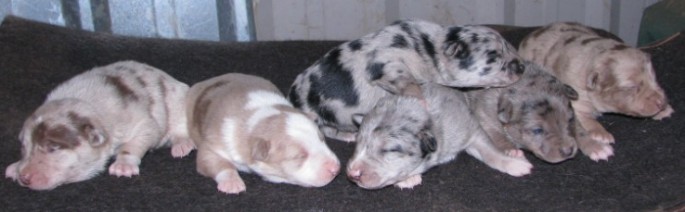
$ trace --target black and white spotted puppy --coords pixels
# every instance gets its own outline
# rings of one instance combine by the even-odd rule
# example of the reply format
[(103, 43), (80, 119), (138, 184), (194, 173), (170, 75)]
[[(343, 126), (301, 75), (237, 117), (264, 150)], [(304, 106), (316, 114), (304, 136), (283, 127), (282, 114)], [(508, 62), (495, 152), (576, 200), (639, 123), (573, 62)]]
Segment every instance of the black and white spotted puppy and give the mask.
[[(430, 168), (453, 160), (460, 152), (464, 151), (495, 169), (517, 177), (530, 173), (532, 166), (525, 158), (508, 156), (492, 144), (486, 133), (479, 124), (477, 119), (469, 111), (465, 94), (452, 88), (431, 83), (421, 84), (422, 95), (425, 99), (421, 101), (422, 96), (392, 95), (382, 98), (378, 103), (361, 121), (358, 135), (356, 149), (347, 166), (347, 176), (359, 186), (368, 189), (378, 189), (392, 184), (401, 188), (410, 188), (421, 183), (422, 179), (421, 174)], [(354, 120), (362, 119), (359, 114)]]
[(475, 90), (468, 91), (469, 105), (475, 115), (480, 121), (483, 128), (488, 134), (495, 145), (510, 156), (525, 157), (520, 149), (525, 149), (531, 151), (539, 158), (552, 163), (561, 162), (574, 156), (578, 148), (578, 142), (587, 142), (590, 138), (575, 117), (571, 102), (578, 99), (578, 93), (571, 87), (563, 83), (552, 75), (548, 73), (540, 66), (528, 61), (524, 61), (525, 70), (523, 75), (519, 81), (507, 87)]
[(460, 87), (489, 87), (506, 86), (518, 80), (523, 70), (515, 49), (495, 31), (483, 26), (461, 26), (445, 27), (429, 22), (417, 20), (399, 21), (376, 32), (342, 44), (330, 51), (296, 78), (289, 93), (289, 99), (296, 107), (316, 116), (319, 125), (326, 136), (346, 141), (354, 141), (357, 128), (352, 121), (352, 114), (366, 114), (376, 103), (381, 98), (388, 95), (400, 93), (412, 84), (431, 82), (447, 86)]
[(46, 100), (25, 122), (19, 137), (22, 144), (22, 159), (7, 167), (6, 176), (17, 181), (23, 186), (36, 190), (49, 190), (63, 184), (87, 180), (104, 170), (109, 159), (115, 156), (115, 162), (109, 166), (109, 174), (128, 177), (139, 174), (139, 165), (143, 156), (148, 150), (172, 144), (172, 156), (183, 157), (195, 148), (189, 137), (185, 113), (185, 97), (188, 86), (160, 70), (142, 63), (131, 61), (124, 61), (96, 68), (78, 75), (61, 84), (49, 93)]

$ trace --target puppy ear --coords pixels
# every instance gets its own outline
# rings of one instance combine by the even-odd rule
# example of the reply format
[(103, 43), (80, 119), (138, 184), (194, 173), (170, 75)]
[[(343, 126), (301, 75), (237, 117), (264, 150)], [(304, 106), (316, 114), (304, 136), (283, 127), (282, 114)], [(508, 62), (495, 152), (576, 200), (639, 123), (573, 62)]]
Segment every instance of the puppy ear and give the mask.
[(563, 84), (562, 92), (565, 96), (574, 101), (577, 100), (578, 100), (578, 94), (576, 90), (572, 87), (566, 84)]
[(427, 155), (436, 151), (437, 147), (437, 141), (436, 141), (434, 136), (430, 131), (430, 130), (425, 129), (420, 132), (418, 136), (420, 141), (420, 148), (422, 153), (422, 157), (426, 157)]
[(587, 89), (592, 91), (593, 90), (597, 89), (599, 78), (599, 73), (595, 71), (592, 71), (588, 76), (586, 80), (587, 81), (586, 84)]
[(252, 144), (251, 153), (252, 159), (256, 160), (257, 161), (264, 161), (269, 157), (269, 153), (271, 148), (271, 143), (267, 140), (261, 138), (255, 137), (251, 137), (248, 141)]
[(463, 29), (460, 27), (452, 27), (447, 30), (449, 31), (445, 39), (443, 48), (443, 54), (448, 57), (454, 58), (454, 57), (462, 59), (468, 56), (467, 51), (467, 45), (461, 39), (459, 35)]
[(364, 114), (357, 113), (352, 115), (352, 121), (354, 125), (358, 128), (360, 127), (364, 117)]
[(91, 124), (84, 124), (81, 129), (83, 134), (88, 141), (91, 146), (96, 147), (102, 146), (102, 145), (106, 143), (106, 138), (105, 133), (101, 130), (97, 129)]
[(504, 124), (511, 122), (514, 118), (514, 114), (515, 106), (513, 102), (509, 97), (509, 95), (503, 94), (501, 94), (499, 98), (497, 108), (498, 114), (498, 118), (501, 123), (506, 123)]

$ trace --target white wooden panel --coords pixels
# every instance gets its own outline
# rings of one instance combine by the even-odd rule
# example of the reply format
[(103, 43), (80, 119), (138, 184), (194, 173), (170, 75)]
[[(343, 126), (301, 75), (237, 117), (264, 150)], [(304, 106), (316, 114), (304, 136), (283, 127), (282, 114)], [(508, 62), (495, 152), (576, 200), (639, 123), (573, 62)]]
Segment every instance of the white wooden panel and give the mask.
[(402, 18), (416, 18), (428, 20), (444, 25), (455, 25), (472, 24), (476, 22), (476, 18), (480, 12), (477, 10), (476, 5), (477, 0), (464, 0), (460, 1), (442, 0), (423, 1), (405, 0), (399, 0), (400, 16)]
[[(320, 1), (310, 3), (306, 0), (277, 0), (273, 2), (272, 10), (274, 19), (273, 20), (274, 39), (281, 40), (288, 40), (302, 38), (310, 38), (308, 33), (310, 26), (308, 17), (311, 16), (315, 19), (321, 20), (322, 14)], [(307, 7), (318, 8), (320, 10), (313, 9), (308, 11)], [(321, 27), (319, 26), (313, 25), (312, 27)]]
[(480, 0), (475, 2), (477, 11), (475, 14), (474, 24), (503, 24), (505, 19), (504, 14), (505, 0)]
[(94, 30), (94, 26), (92, 12), (91, 7), (90, 0), (79, 0), (79, 13), (81, 21), (81, 28), (87, 30), (92, 31)]
[(585, 0), (585, 16), (583, 20), (578, 22), (584, 23), (587, 25), (598, 28), (607, 29), (607, 31), (610, 27), (611, 13), (611, 0)]
[(165, 38), (169, 38), (178, 37), (178, 33), (176, 13), (174, 4), (175, 0), (154, 0), (153, 4), (154, 6), (155, 25), (158, 36)]
[(155, 25), (154, 21), (153, 2), (149, 0), (127, 1), (129, 0), (110, 0), (109, 3), (110, 14), (111, 20), (112, 32), (117, 34), (142, 36), (151, 37), (156, 35)]
[(545, 14), (542, 12), (546, 10), (544, 2), (535, 0), (515, 0), (514, 11), (514, 20), (513, 24), (519, 26), (536, 26), (545, 24), (546, 22)]
[(385, 25), (386, 25), (385, 14), (385, 2), (381, 0), (344, 1), (336, 0), (323, 0), (323, 9), (324, 31), (326, 39), (353, 39), (377, 30)]
[(182, 0), (180, 1), (174, 1), (178, 27), (178, 35), (182, 38), (204, 40), (218, 41), (219, 39), (218, 19), (216, 5), (216, 0)]
[(33, 20), (56, 25), (64, 26), (64, 19), (62, 15), (61, 3), (60, 0), (13, 0), (11, 4), (11, 8), (12, 14), (22, 17), (28, 18)]
[[(556, 10), (557, 17), (555, 21), (547, 20), (548, 24), (549, 23), (562, 20), (565, 21), (569, 21), (581, 23), (585, 23), (585, 17), (586, 9), (585, 1), (574, 0), (574, 1), (563, 0), (558, 2)], [(548, 11), (551, 12), (553, 11)]]

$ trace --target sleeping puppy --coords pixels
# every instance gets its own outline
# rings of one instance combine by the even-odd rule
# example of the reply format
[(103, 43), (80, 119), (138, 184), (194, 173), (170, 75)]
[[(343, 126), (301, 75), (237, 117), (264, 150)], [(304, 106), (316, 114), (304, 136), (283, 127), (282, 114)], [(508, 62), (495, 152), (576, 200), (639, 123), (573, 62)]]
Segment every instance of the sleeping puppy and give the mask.
[[(614, 137), (595, 119), (603, 113), (616, 113), (640, 117), (649, 117), (659, 120), (670, 116), (673, 111), (663, 90), (657, 83), (650, 59), (646, 53), (615, 40), (601, 37), (587, 27), (574, 23), (556, 23), (534, 31), (523, 40), (520, 46), (520, 52), (521, 56), (545, 67), (563, 82), (572, 86), (579, 94), (579, 100), (572, 102), (576, 115), (582, 126), (587, 129), (592, 139), (600, 145), (608, 145), (614, 142)], [(607, 159), (606, 155), (598, 155), (594, 160)]]
[(330, 51), (314, 64), (298, 75), (289, 92), (289, 100), (298, 108), (317, 117), (318, 124), (326, 136), (345, 141), (354, 141), (357, 128), (352, 119), (352, 115), (367, 113), (381, 97), (400, 93), (410, 85), (419, 83), (430, 82), (448, 86), (465, 87), (480, 87), (505, 86), (517, 81), (522, 71), (516, 50), (495, 31), (485, 26), (463, 26), (443, 27), (433, 23), (417, 20), (399, 21), (376, 32), (342, 44)]
[[(573, 157), (577, 150), (579, 143), (587, 142), (588, 138), (584, 129), (577, 124), (571, 104), (572, 101), (578, 98), (577, 92), (569, 86), (561, 82), (538, 65), (528, 61), (524, 61), (525, 70), (523, 75), (519, 81), (507, 87), (475, 90), (468, 91), (469, 106), (492, 141), (502, 150), (510, 156), (523, 157), (523, 153), (520, 148), (525, 149), (533, 153), (539, 158), (551, 163), (557, 163)], [(613, 151), (609, 149), (605, 151)]]
[(173, 157), (183, 157), (195, 147), (188, 135), (184, 101), (188, 86), (176, 80), (162, 71), (147, 65), (132, 61), (124, 61), (102, 67), (98, 67), (76, 76), (60, 85), (49, 94), (46, 100), (25, 122), (19, 137), (22, 143), (22, 159), (6, 168), (6, 176), (18, 181), (20, 185), (36, 190), (48, 190), (63, 184), (87, 180), (102, 171), (110, 158), (116, 155), (116, 160), (109, 168), (109, 174), (128, 177), (139, 174), (139, 166), (141, 159), (148, 150), (169, 144), (169, 138), (173, 144), (172, 153)]
[(525, 158), (508, 156), (494, 146), (475, 118), (470, 112), (464, 94), (451, 88), (431, 83), (421, 85), (420, 91), (415, 91), (398, 95), (385, 96), (366, 116), (356, 115), (355, 120), (360, 123), (360, 130), (358, 135), (356, 149), (347, 166), (347, 176), (359, 186), (368, 189), (378, 189), (392, 184), (401, 188), (410, 188), (421, 183), (421, 174), (432, 167), (453, 160), (463, 149), (469, 154), (493, 168), (514, 176), (522, 176), (530, 173), (532, 166)]
[(200, 174), (214, 179), (218, 183), (217, 190), (231, 194), (236, 194), (246, 190), (246, 187), (237, 170), (256, 173), (269, 182), (294, 184), (307, 187), (321, 187), (333, 180), (339, 171), (339, 161), (325, 143), (322, 135), (314, 122), (300, 111), (293, 108), (278, 89), (271, 82), (259, 77), (235, 73), (229, 73), (193, 85), (189, 91), (187, 100), (189, 127), (190, 134), (198, 146), (197, 161), (197, 169)]

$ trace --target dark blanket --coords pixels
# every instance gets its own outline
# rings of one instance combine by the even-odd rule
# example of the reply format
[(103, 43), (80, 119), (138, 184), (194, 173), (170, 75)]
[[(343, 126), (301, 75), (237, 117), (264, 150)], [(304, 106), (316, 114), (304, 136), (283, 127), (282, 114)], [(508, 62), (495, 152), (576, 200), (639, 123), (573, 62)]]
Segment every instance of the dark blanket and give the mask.
[[(609, 161), (595, 162), (580, 154), (574, 159), (558, 164), (548, 164), (528, 154), (528, 158), (535, 166), (531, 175), (518, 178), (497, 171), (465, 154), (460, 155), (456, 160), (430, 170), (424, 175), (423, 184), (411, 189), (402, 190), (392, 187), (372, 191), (361, 189), (341, 175), (323, 188), (304, 188), (291, 185), (269, 183), (252, 174), (241, 173), (248, 190), (238, 195), (227, 195), (219, 192), (213, 179), (202, 177), (195, 170), (195, 153), (181, 159), (173, 159), (168, 148), (149, 152), (141, 163), (141, 175), (130, 178), (119, 178), (103, 173), (88, 181), (61, 186), (51, 191), (34, 191), (21, 187), (10, 179), (0, 180), (0, 209), (12, 211), (57, 210), (62, 211), (127, 210), (224, 211), (248, 210), (253, 211), (450, 211), (458, 210), (531, 211), (623, 211), (663, 209), (674, 210), (685, 208), (685, 117), (685, 96), (680, 92), (685, 91), (685, 36), (677, 36), (672, 40), (645, 50), (651, 53), (660, 83), (666, 91), (675, 110), (673, 117), (662, 121), (607, 115), (601, 121), (616, 138), (615, 155)], [(137, 60), (164, 70), (181, 81), (190, 84), (228, 72), (240, 72), (261, 76), (272, 80), (284, 93), (298, 74), (340, 41), (303, 41), (224, 43), (121, 37), (74, 30), (7, 17), (0, 28), (0, 162), (2, 170), (20, 158), (20, 144), (17, 137), (25, 118), (42, 103), (47, 93), (61, 82), (85, 70), (121, 60)], [(355, 144), (328, 140), (329, 145), (345, 165), (352, 152)], [(514, 44), (534, 28), (507, 27), (503, 34)]]

